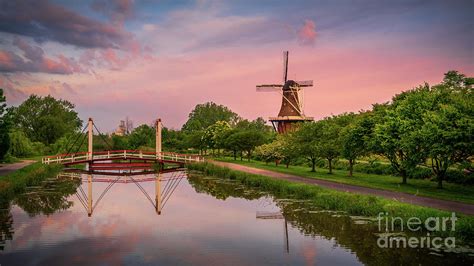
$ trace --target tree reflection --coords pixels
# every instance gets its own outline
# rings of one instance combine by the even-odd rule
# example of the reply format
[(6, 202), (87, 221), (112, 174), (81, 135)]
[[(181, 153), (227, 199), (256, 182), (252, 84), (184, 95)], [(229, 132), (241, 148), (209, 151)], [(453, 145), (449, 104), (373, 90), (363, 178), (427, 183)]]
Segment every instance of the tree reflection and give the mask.
[(11, 240), (13, 236), (14, 231), (13, 230), (13, 220), (12, 215), (10, 211), (10, 207), (9, 205), (7, 206), (0, 206), (0, 250), (3, 250), (6, 243), (6, 240)]
[(77, 179), (56, 179), (44, 181), (41, 186), (28, 188), (26, 193), (18, 195), (14, 200), (14, 203), (20, 207), (31, 216), (35, 216), (39, 214), (49, 215), (61, 210), (65, 210), (69, 208), (73, 205), (73, 202), (68, 200), (68, 197), (76, 192), (78, 186), (80, 185), (81, 181)]
[(206, 177), (194, 173), (192, 174), (188, 174), (188, 181), (197, 193), (203, 193), (208, 194), (216, 198), (221, 200), (225, 200), (229, 197), (233, 197), (244, 198), (250, 200), (259, 199), (264, 193), (246, 187), (238, 183), (223, 179)]

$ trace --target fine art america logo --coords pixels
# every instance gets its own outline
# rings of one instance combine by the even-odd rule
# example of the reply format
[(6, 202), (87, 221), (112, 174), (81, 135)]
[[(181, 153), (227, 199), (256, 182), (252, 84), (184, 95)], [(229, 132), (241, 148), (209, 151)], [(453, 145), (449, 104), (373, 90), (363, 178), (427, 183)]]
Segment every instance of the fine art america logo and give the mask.
[[(430, 235), (436, 232), (440, 232), (455, 231), (455, 229), (457, 218), (454, 212), (452, 213), (451, 217), (429, 217), (423, 220), (417, 217), (411, 217), (405, 220), (400, 217), (389, 217), (387, 213), (380, 212), (377, 218), (378, 222), (378, 230), (385, 233), (378, 234), (377, 245), (382, 248), (434, 248), (439, 249), (443, 247), (450, 248), (455, 248), (455, 237), (444, 237), (432, 236)], [(406, 236), (403, 232), (419, 232), (423, 228), (427, 230), (426, 236)]]

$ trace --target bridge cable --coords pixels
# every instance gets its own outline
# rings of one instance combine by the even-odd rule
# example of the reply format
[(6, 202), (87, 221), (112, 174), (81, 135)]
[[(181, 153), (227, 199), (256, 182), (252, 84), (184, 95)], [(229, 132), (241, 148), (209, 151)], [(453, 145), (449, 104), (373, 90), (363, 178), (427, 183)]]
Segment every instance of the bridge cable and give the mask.
[(163, 193), (163, 197), (165, 200), (165, 198), (170, 196), (170, 190), (172, 195), (173, 192), (171, 191), (174, 191), (175, 187), (178, 182), (178, 185), (181, 180), (181, 177), (175, 177), (179, 174), (175, 174), (175, 176), (171, 181), (169, 181), (167, 182), (172, 182), (168, 189), (169, 190)]
[(170, 180), (169, 178), (166, 184), (164, 189), (163, 190), (163, 198), (165, 198), (174, 185), (175, 181), (176, 183), (176, 178), (171, 178)]
[(152, 206), (156, 208), (156, 205), (155, 204), (144, 188), (131, 176), (129, 176), (132, 180), (142, 192), (148, 199), (152, 205)]
[[(82, 130), (80, 134), (78, 135), (70, 148), (68, 149), (66, 154), (65, 157), (69, 155), (70, 153), (70, 152), (76, 143), (79, 138), (80, 137), (81, 137), (87, 127), (86, 125)], [(66, 146), (67, 147), (69, 145), (70, 141), (71, 140), (69, 140)]]
[(74, 153), (74, 154), (78, 152), (84, 143), (84, 142), (87, 137), (87, 135), (84, 135), (83, 139), (82, 139), (81, 143), (78, 147)]
[(176, 189), (179, 185), (181, 181), (184, 177), (184, 175), (181, 177), (180, 177), (178, 182), (174, 187), (170, 194), (169, 195), (164, 201), (162, 206), (161, 207), (162, 210), (165, 206), (167, 202)]
[(114, 184), (118, 182), (118, 181), (121, 177), (122, 176), (118, 176), (117, 179), (116, 179), (105, 188), (107, 189), (105, 189), (97, 200), (92, 208), (92, 210), (94, 210), (100, 201), (110, 189)]
[(113, 150), (112, 146), (110, 145), (106, 139), (105, 140), (104, 134), (102, 134), (96, 126), (94, 122), (93, 125), (95, 129), (96, 129), (99, 134), (99, 135), (105, 143), (108, 146), (109, 150)]

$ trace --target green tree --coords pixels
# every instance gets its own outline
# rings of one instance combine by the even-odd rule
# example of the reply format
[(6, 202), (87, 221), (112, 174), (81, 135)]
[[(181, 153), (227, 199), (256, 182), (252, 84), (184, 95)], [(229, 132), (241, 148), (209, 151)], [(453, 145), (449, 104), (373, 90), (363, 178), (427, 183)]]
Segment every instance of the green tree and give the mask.
[(294, 143), (297, 147), (299, 154), (303, 157), (307, 159), (311, 166), (311, 172), (316, 172), (316, 162), (320, 159), (319, 140), (321, 136), (322, 124), (318, 123), (311, 122), (302, 124), (299, 128), (294, 134)]
[(208, 103), (200, 104), (196, 105), (195, 107), (189, 115), (187, 122), (183, 125), (182, 130), (187, 131), (204, 130), (218, 121), (225, 121), (231, 124), (235, 124), (239, 118), (239, 116), (228, 108), (222, 105), (218, 105), (212, 102), (206, 102)]
[(267, 139), (265, 133), (260, 131), (254, 130), (239, 130), (239, 131), (235, 133), (235, 137), (238, 141), (241, 149), (241, 151), (246, 151), (247, 153), (247, 159), (250, 161), (251, 156), (253, 151), (256, 147), (261, 145), (267, 142)]
[(33, 144), (23, 132), (17, 129), (16, 130), (12, 130), (9, 135), (10, 135), (10, 145), (9, 152), (12, 156), (19, 157), (25, 157), (33, 154)]
[(370, 142), (372, 135), (374, 125), (372, 117), (372, 112), (366, 112), (358, 115), (355, 122), (348, 125), (342, 129), (339, 140), (341, 143), (341, 154), (344, 158), (348, 160), (349, 164), (349, 176), (353, 177), (353, 167), (357, 159), (358, 158), (369, 153)]
[(213, 124), (206, 128), (202, 137), (204, 142), (208, 148), (212, 149), (212, 150), (216, 149), (220, 149), (224, 148), (224, 141), (226, 136), (226, 132), (228, 132), (231, 128), (228, 122), (224, 121), (217, 121), (217, 122)]
[(448, 168), (457, 163), (468, 161), (473, 154), (474, 150), (474, 95), (472, 91), (472, 85), (464, 81), (467, 79), (464, 75), (455, 73), (451, 71), (445, 74), (445, 78), (442, 84), (433, 87), (430, 91), (430, 98), (435, 99), (428, 102), (436, 104), (424, 113), (423, 118), (423, 124), (421, 128), (415, 132), (421, 137), (420, 145), (426, 153), (427, 157), (431, 160), (431, 165), (433, 172), (436, 176), (438, 183), (438, 187), (442, 189), (442, 183), (445, 178)]
[(9, 114), (8, 110), (6, 106), (6, 98), (4, 95), (3, 89), (0, 88), (0, 161), (2, 161), (8, 150), (10, 145), (10, 140), (9, 133), (11, 122), (10, 124)]
[(58, 100), (49, 95), (44, 97), (32, 95), (30, 97), (14, 110), (14, 115), (15, 125), (19, 128), (33, 141), (40, 141), (49, 146), (61, 137), (68, 133), (72, 133), (81, 127), (82, 122), (79, 118), (77, 113), (74, 109), (75, 105), (70, 102), (65, 100)]
[(134, 131), (132, 131), (128, 136), (128, 144), (131, 149), (137, 149), (143, 146), (147, 147), (151, 147), (155, 146), (156, 137), (156, 133), (154, 128), (149, 126), (145, 124), (143, 124), (132, 130)]

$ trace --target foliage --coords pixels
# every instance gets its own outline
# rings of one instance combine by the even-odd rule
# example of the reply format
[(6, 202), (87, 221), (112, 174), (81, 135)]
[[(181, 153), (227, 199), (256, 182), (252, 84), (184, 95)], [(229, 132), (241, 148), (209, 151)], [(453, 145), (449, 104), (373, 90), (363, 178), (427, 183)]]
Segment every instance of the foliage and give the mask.
[(0, 88), (0, 161), (3, 161), (5, 155), (6, 155), (10, 145), (9, 130), (11, 125), (8, 110), (6, 106), (6, 98), (4, 95), (3, 89)]
[(35, 141), (39, 141), (47, 145), (49, 145), (55, 142), (60, 138), (68, 133), (72, 133), (81, 127), (82, 122), (79, 118), (77, 113), (74, 109), (75, 105), (70, 102), (65, 100), (58, 100), (49, 95), (44, 97), (32, 95), (20, 105), (14, 109), (14, 116), (15, 126), (17, 127), (27, 135), (30, 140)]
[(185, 131), (189, 131), (204, 130), (218, 121), (225, 121), (231, 124), (235, 124), (239, 117), (236, 113), (233, 112), (228, 108), (222, 105), (218, 105), (212, 102), (206, 102), (208, 103), (200, 104), (196, 105), (189, 115), (187, 122), (183, 125), (182, 130)]
[(318, 147), (319, 139), (321, 138), (322, 128), (322, 123), (304, 123), (294, 134), (293, 142), (292, 144), (296, 146), (300, 155), (307, 159), (311, 165), (311, 171), (315, 172), (316, 163), (320, 158), (320, 151)]
[(10, 147), (9, 151), (12, 156), (19, 157), (25, 157), (33, 154), (33, 145), (32, 143), (25, 134), (21, 131), (16, 129), (17, 130), (12, 130), (10, 133)]
[(150, 147), (154, 147), (155, 145), (156, 137), (156, 133), (154, 128), (149, 126), (145, 124), (142, 124), (136, 128), (129, 134), (128, 139), (128, 147), (131, 149), (137, 149), (142, 146)]
[(224, 121), (217, 121), (217, 122), (213, 124), (206, 128), (203, 135), (202, 136), (202, 140), (206, 147), (212, 149), (220, 149), (224, 147), (224, 141), (226, 136), (227, 130), (228, 132), (231, 128), (228, 122)]

